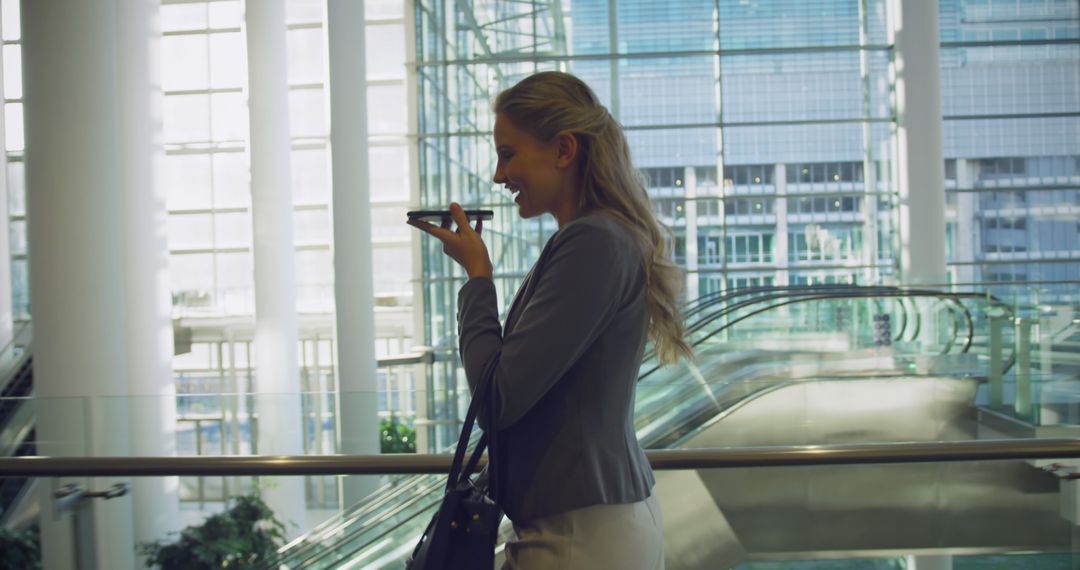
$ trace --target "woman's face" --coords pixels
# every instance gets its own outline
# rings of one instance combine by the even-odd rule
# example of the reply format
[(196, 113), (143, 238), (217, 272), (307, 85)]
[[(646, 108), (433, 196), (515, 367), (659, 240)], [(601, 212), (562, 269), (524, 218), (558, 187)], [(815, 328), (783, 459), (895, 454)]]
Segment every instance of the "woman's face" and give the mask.
[(495, 183), (504, 185), (513, 195), (522, 218), (529, 218), (550, 212), (559, 220), (560, 224), (564, 222), (562, 215), (574, 204), (571, 189), (565, 182), (566, 167), (557, 142), (544, 143), (523, 130), (519, 129), (502, 114), (496, 114), (494, 139), (498, 160), (493, 179)]

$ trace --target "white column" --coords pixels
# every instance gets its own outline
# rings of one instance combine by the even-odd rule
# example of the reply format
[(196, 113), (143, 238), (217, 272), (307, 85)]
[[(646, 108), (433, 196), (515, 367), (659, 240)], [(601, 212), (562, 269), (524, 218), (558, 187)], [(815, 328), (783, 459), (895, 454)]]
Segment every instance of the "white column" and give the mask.
[(775, 262), (777, 269), (774, 284), (778, 286), (789, 286), (788, 254), (789, 256), (787, 195), (786, 188), (786, 164), (779, 163), (774, 166), (774, 173), (773, 178), (777, 196), (775, 206), (776, 223), (774, 240), (775, 246)]
[[(8, 207), (9, 199), (7, 181), (7, 162), (5, 130), (5, 113), (0, 108), (0, 348), (5, 346), (13, 339), (13, 307), (11, 271), (10, 240), (10, 215)], [(0, 107), (2, 104), (4, 91), (3, 81), (0, 79)], [(0, 78), (4, 78), (2, 52), (0, 54)]]
[(698, 198), (696, 179), (696, 172), (694, 166), (688, 166), (684, 168), (685, 204), (685, 232), (686, 254), (685, 266), (687, 271), (686, 276), (686, 300), (692, 300), (700, 297), (698, 266), (698, 236), (697, 225), (698, 217), (697, 212)]
[[(414, 346), (425, 343), (426, 318), (424, 309), (424, 284), (422, 279), (424, 251), (421, 232), (410, 232), (412, 280), (412, 295)], [(428, 364), (421, 364), (413, 367), (415, 380), (416, 426), (417, 449), (418, 453), (429, 453), (437, 451), (431, 448), (429, 434), (430, 426), (425, 423), (428, 419), (428, 396), (432, 366)], [(419, 126), (419, 111), (416, 104), (408, 104), (408, 127), (409, 201), (410, 205), (417, 206), (422, 203), (419, 164), (420, 145), (418, 136)], [(416, 67), (409, 65), (406, 71), (406, 85), (407, 101), (415, 103), (418, 99), (418, 79)], [(414, 25), (405, 25), (406, 57), (405, 61), (410, 62), (416, 61), (416, 31)], [(415, 14), (415, 0), (405, 0), (405, 14)]]
[[(255, 354), (258, 425), (257, 452), (262, 455), (301, 454), (303, 450), (298, 359), (292, 195), (290, 184), (290, 164), (291, 144), (289, 133), (286, 63), (286, 32), (284, 0), (255, 0), (246, 3), (245, 23), (248, 58), (248, 99), (250, 115), (249, 151), (251, 167), (256, 316)], [(305, 520), (305, 502), (302, 477), (286, 477), (273, 480), (260, 492), (281, 521), (303, 525)], [(300, 529), (289, 527), (289, 535)]]
[[(120, 184), (122, 191), (126, 293), (129, 305), (138, 309), (127, 312), (127, 359), (129, 404), (132, 428), (131, 455), (150, 456), (175, 455), (176, 406), (174, 382), (172, 376), (173, 339), (168, 261), (166, 195), (159, 176), (163, 157), (162, 110), (163, 98), (160, 67), (160, 5), (158, 0), (118, 0), (118, 106), (125, 111), (119, 114), (121, 163)], [(170, 532), (179, 530), (178, 477), (139, 477), (132, 480), (136, 541), (143, 542), (165, 539)]]
[[(376, 388), (375, 326), (370, 197), (368, 163), (367, 93), (364, 3), (351, 0), (328, 0), (326, 17), (330, 122), (330, 151), (332, 183), (337, 356), (337, 372), (340, 403), (339, 412), (341, 454), (378, 454), (379, 450)], [(354, 504), (375, 488), (376, 479), (371, 477), (345, 477), (343, 498), (346, 505)]]
[[(956, 193), (957, 205), (956, 210), (957, 222), (956, 226), (957, 230), (955, 255), (956, 261), (970, 263), (975, 261), (977, 252), (981, 251), (981, 228), (978, 224), (977, 211), (978, 193), (965, 191)], [(978, 162), (969, 163), (967, 159), (956, 159), (957, 189), (969, 189), (973, 187), (973, 174), (977, 174)], [(957, 282), (964, 283), (974, 283), (977, 279), (976, 265), (957, 265)]]
[(897, 154), (899, 175), (900, 221), (900, 279), (907, 284), (943, 282), (946, 276), (945, 253), (945, 206), (941, 100), (939, 74), (938, 0), (894, 0), (892, 33), (895, 41), (895, 53), (897, 132)]
[[(52, 456), (91, 455), (126, 455), (129, 450), (126, 420), (125, 285), (120, 159), (118, 86), (116, 80), (117, 6), (114, 0), (72, 3), (61, 0), (35, 0), (22, 2), (24, 107), (30, 263), (31, 309), (34, 320), (34, 367), (39, 453)], [(94, 499), (85, 510), (95, 537), (85, 542), (84, 558), (98, 568), (130, 568), (135, 566), (130, 497), (106, 501)], [(44, 567), (52, 569), (74, 568), (75, 560), (71, 516), (55, 517), (47, 484), (42, 486), (41, 520)], [(79, 479), (77, 482), (95, 490), (108, 487), (122, 478)]]

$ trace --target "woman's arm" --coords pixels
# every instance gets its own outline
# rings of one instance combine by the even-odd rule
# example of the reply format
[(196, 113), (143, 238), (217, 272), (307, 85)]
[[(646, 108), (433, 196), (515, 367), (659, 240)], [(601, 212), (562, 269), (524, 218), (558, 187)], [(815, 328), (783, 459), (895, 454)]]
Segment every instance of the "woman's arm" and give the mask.
[(499, 427), (504, 428), (516, 422), (565, 374), (604, 329), (620, 305), (627, 287), (631, 286), (638, 264), (627, 261), (641, 258), (634, 252), (632, 257), (609, 230), (587, 223), (573, 223), (557, 234), (533, 276), (536, 284), (510, 334), (503, 339), (498, 319), (494, 282), (484, 277), (470, 279), (459, 292), (459, 329), (460, 351), (470, 388), (474, 390), (495, 358), (493, 378), (494, 395), (485, 398), (485, 402), (496, 402), (495, 416)]

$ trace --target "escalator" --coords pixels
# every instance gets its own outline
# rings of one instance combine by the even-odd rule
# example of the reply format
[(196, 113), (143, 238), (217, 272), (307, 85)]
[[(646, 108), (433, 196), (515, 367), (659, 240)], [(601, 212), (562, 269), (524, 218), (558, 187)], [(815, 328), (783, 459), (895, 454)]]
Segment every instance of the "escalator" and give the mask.
[[(30, 399), (33, 389), (33, 366), (31, 348), (32, 329), (30, 324), (24, 324), (15, 333), (11, 342), (0, 351), (0, 457), (37, 455), (34, 433), (35, 419)], [(0, 527), (5, 527), (13, 522), (13, 517), (22, 501), (29, 493), (31, 482), (28, 478), (0, 478)]]
[[(844, 443), (972, 438), (974, 392), (984, 379), (989, 351), (986, 329), (992, 311), (1011, 314), (1009, 307), (987, 295), (900, 288), (841, 286), (765, 287), (702, 298), (686, 309), (687, 337), (695, 350), (696, 362), (660, 368), (651, 356), (642, 364), (634, 415), (640, 442), (649, 449), (749, 445), (739, 436), (754, 436), (759, 444)], [(753, 486), (770, 479), (747, 470), (717, 470), (713, 472), (677, 471), (658, 473), (659, 495), (664, 502), (670, 567), (709, 568), (729, 566), (747, 557), (862, 550), (874, 541), (840, 530), (819, 537), (807, 531), (821, 501), (810, 491), (792, 497), (791, 486), (805, 489), (816, 477), (787, 470), (768, 471), (781, 476), (780, 488)], [(439, 501), (444, 476), (396, 476), (383, 489), (286, 546), (272, 568), (362, 568), (399, 567)], [(867, 429), (884, 416), (847, 417), (833, 409), (836, 429), (816, 432), (805, 427), (826, 425), (809, 404), (830, 393), (840, 402), (859, 392), (858, 402), (874, 402), (874, 395), (890, 388), (909, 397), (890, 397), (888, 402), (908, 402), (908, 408), (889, 408), (902, 428)], [(1024, 465), (1012, 465), (983, 489), (1052, 489), (1056, 501), (1056, 482)], [(804, 513), (785, 526), (770, 527), (763, 514), (782, 517), (781, 511), (753, 509), (754, 497), (790, 497), (776, 507)], [(874, 483), (864, 481), (849, 488), (867, 490), (848, 505), (850, 526), (865, 514), (858, 506), (874, 502)], [(922, 477), (910, 476), (915, 488), (930, 488), (948, 494), (954, 491), (940, 472), (930, 468)], [(884, 520), (904, 512), (933, 513), (925, 501), (904, 505), (885, 504), (873, 511)], [(887, 466), (884, 471), (846, 467), (826, 476), (822, 483), (858, 473), (880, 478), (903, 471), (905, 466)], [(910, 534), (906, 542), (883, 542), (879, 550), (920, 550), (927, 536)], [(804, 404), (803, 414), (785, 414), (776, 404), (795, 393)], [(1053, 539), (1047, 543), (1023, 542), (1030, 545), (1059, 545), (1060, 530), (1031, 525)], [(983, 505), (994, 497), (962, 487), (959, 494)], [(1028, 519), (1047, 520), (1044, 500)], [(812, 536), (801, 543), (783, 544), (783, 536)], [(998, 534), (989, 533), (1002, 548), (1016, 546)], [(979, 474), (952, 466), (964, 481)], [(754, 488), (752, 495), (729, 490)], [(934, 410), (933, 421), (927, 420), (925, 410)], [(693, 545), (708, 542), (706, 551)], [(1009, 353), (1006, 369), (1016, 358)], [(856, 537), (846, 543), (836, 537)]]

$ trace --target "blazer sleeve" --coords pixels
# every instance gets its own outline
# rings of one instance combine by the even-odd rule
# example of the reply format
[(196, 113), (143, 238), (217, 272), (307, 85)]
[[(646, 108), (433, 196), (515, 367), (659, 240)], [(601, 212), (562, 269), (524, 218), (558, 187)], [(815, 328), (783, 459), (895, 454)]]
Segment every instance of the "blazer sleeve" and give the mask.
[(494, 394), (484, 398), (480, 416), (487, 419), (486, 403), (494, 402), (497, 428), (503, 429), (515, 423), (562, 377), (606, 327), (617, 310), (630, 273), (625, 252), (618, 251), (615, 236), (591, 224), (579, 223), (567, 226), (553, 237), (552, 246), (533, 278), (536, 283), (511, 332), (504, 338), (499, 324), (494, 283), (488, 278), (472, 278), (460, 289), (458, 317), (460, 352), (471, 391), (475, 392), (489, 366), (493, 369)]

